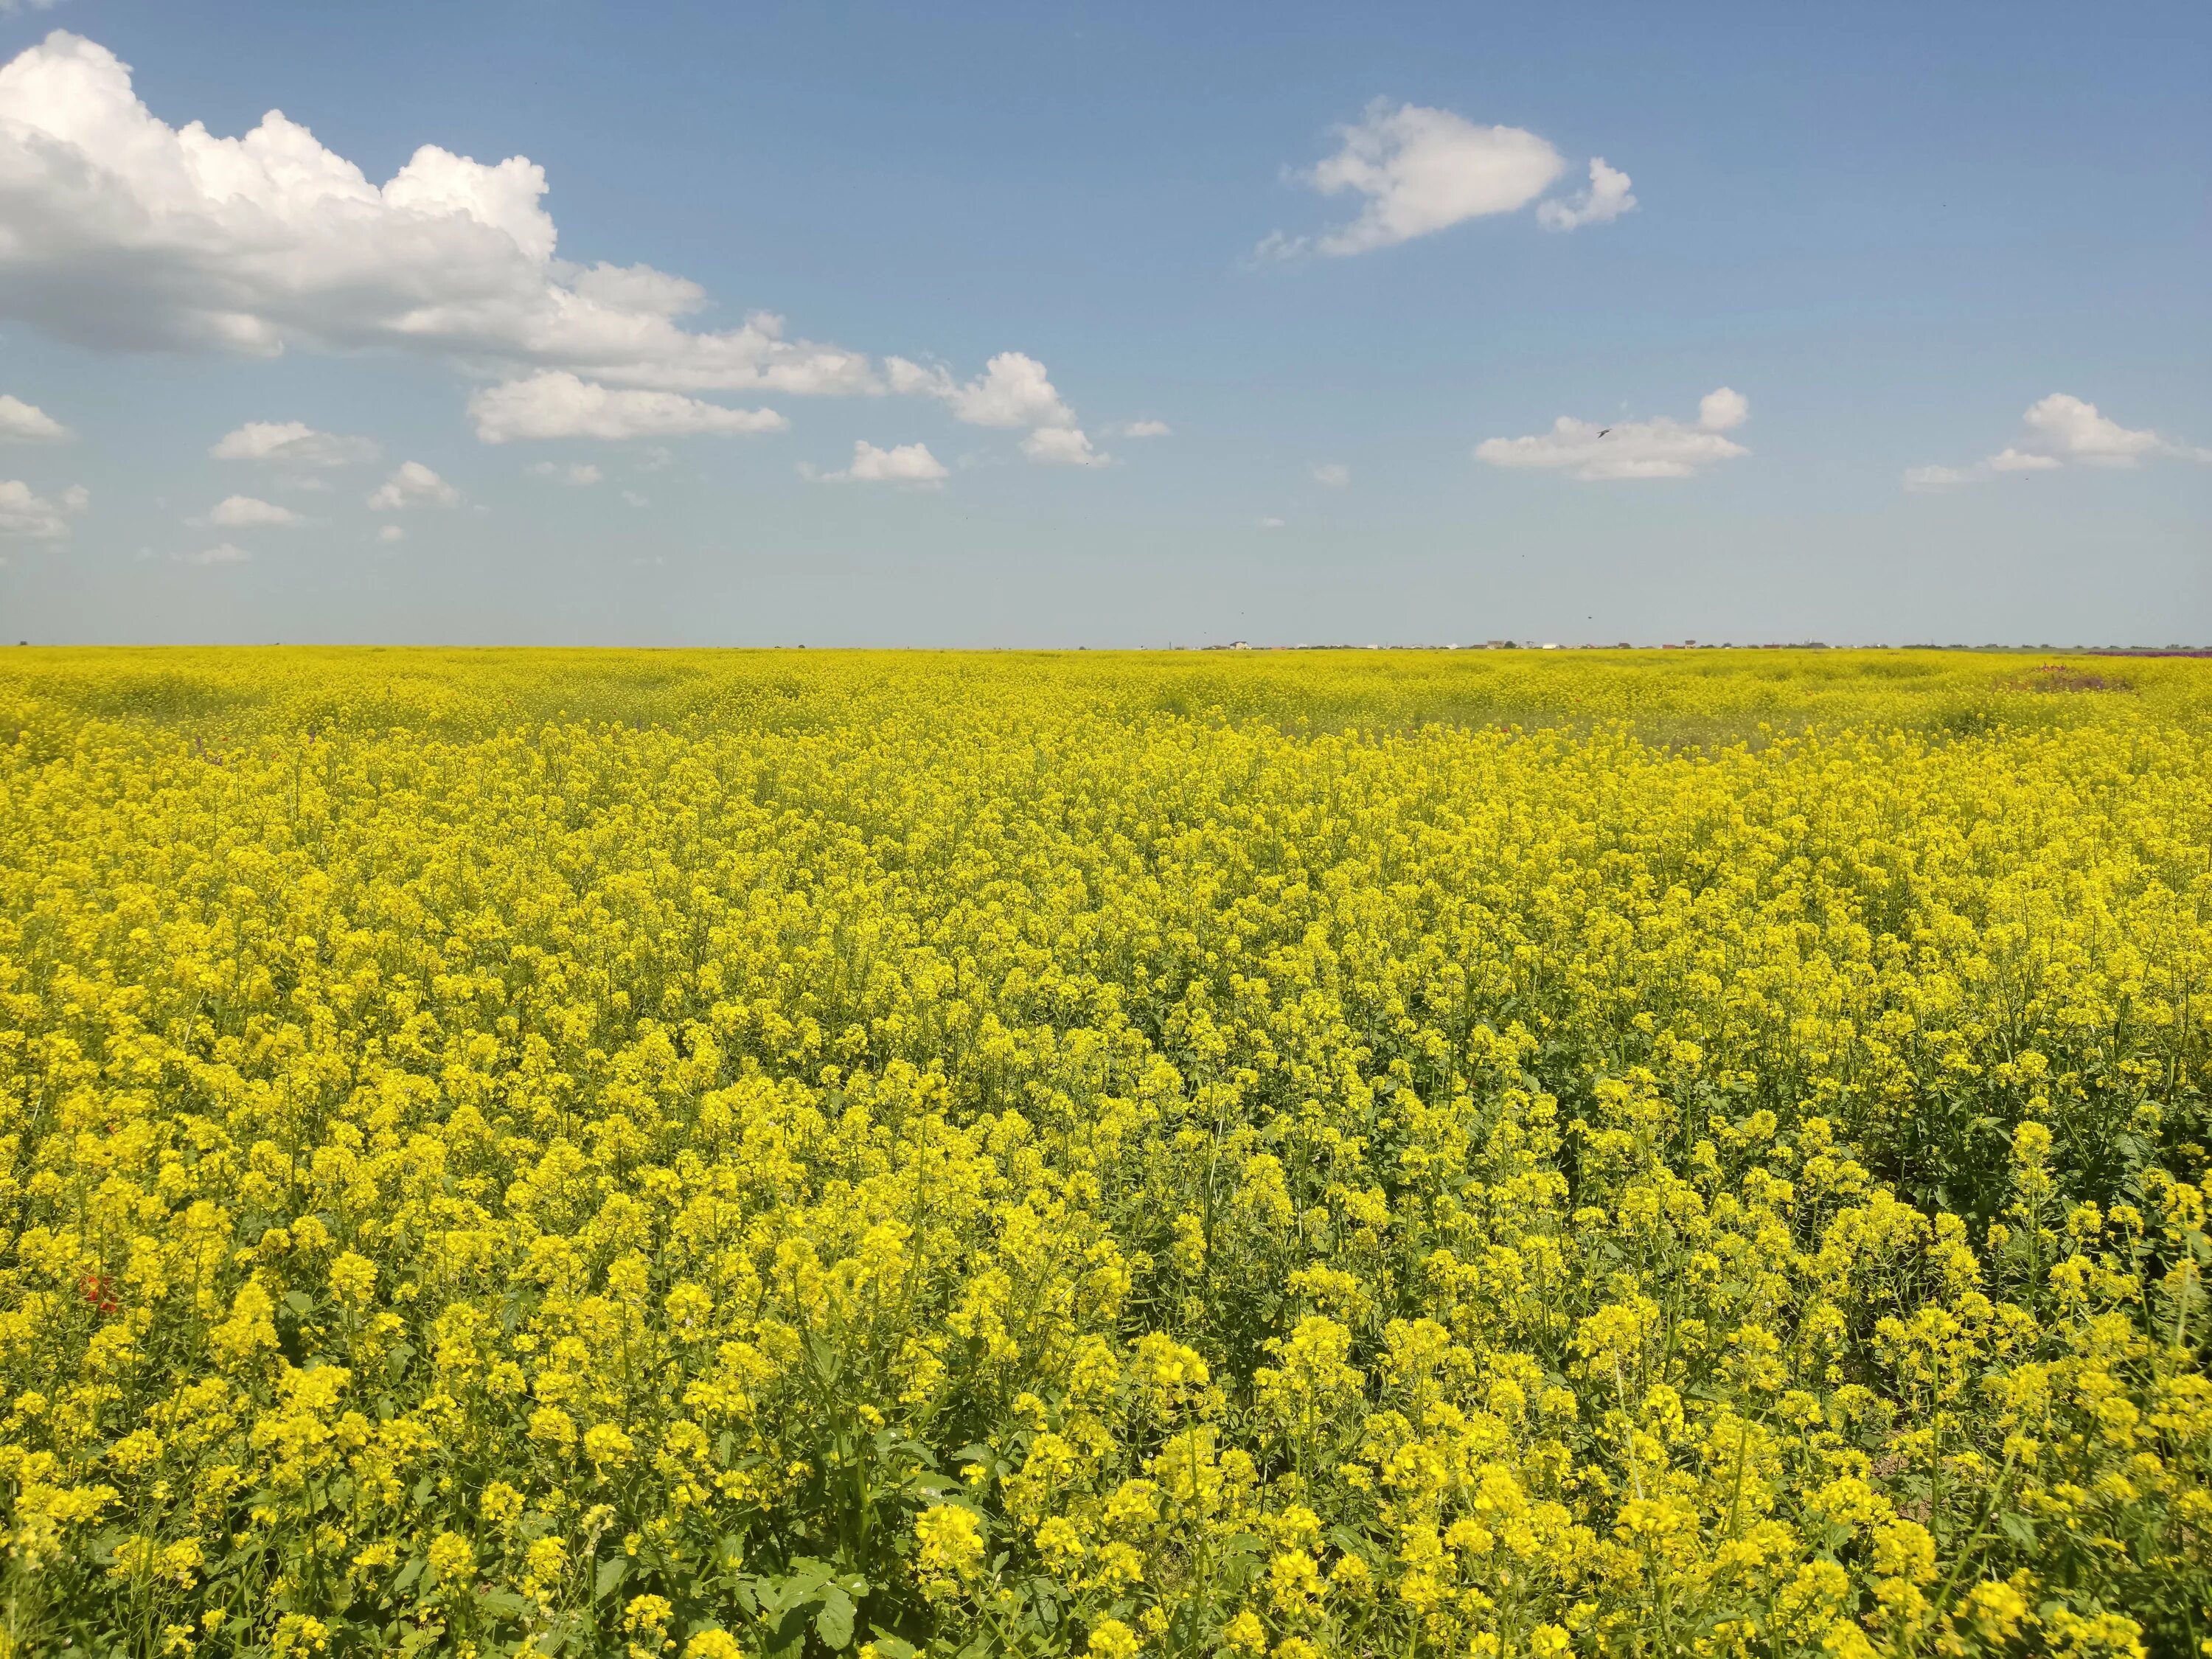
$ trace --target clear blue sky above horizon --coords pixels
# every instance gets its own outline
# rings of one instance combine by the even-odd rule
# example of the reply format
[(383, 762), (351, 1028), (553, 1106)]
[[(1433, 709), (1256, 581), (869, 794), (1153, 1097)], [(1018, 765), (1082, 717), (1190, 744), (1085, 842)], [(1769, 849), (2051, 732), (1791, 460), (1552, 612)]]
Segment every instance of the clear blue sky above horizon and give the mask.
[[(2212, 12), (2197, 5), (1215, 8), (505, 3), (318, 8), (70, 0), (0, 15), (1, 395), (0, 547), (0, 634), (37, 640), (1025, 645), (1680, 639), (2207, 643), (2212, 629)], [(165, 157), (179, 128), (236, 139), (276, 108), (367, 178), (368, 196), (307, 199), (295, 149), (278, 185), (204, 170), (187, 186)], [(487, 166), (519, 155), (542, 168), (558, 256), (534, 248), (529, 193), (438, 162), (422, 188), (386, 186), (426, 144)], [(639, 278), (578, 275), (600, 263), (671, 274), (704, 290), (692, 309)], [(744, 325), (756, 311), (783, 319), (782, 343)], [(1627, 175), (1609, 200), (1590, 158)]]

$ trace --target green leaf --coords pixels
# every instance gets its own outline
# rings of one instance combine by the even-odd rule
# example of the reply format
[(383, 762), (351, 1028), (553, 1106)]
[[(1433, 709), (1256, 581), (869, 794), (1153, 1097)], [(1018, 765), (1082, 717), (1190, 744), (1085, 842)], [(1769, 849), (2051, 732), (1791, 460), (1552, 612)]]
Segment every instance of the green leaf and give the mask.
[(768, 1659), (800, 1659), (804, 1652), (808, 1623), (802, 1607), (787, 1608), (769, 1629), (763, 1650)]
[(779, 1581), (781, 1604), (787, 1607), (814, 1598), (815, 1593), (835, 1577), (835, 1566), (817, 1559), (801, 1557), (791, 1562), (793, 1571)]
[(493, 1590), (478, 1598), (478, 1606), (495, 1618), (507, 1620), (520, 1619), (528, 1610), (529, 1603), (519, 1594), (507, 1590)]
[(594, 1601), (605, 1597), (621, 1583), (628, 1572), (629, 1561), (627, 1556), (617, 1556), (601, 1563), (597, 1570), (592, 1596)]
[(834, 1584), (823, 1590), (821, 1611), (815, 1619), (815, 1628), (823, 1642), (834, 1650), (842, 1650), (852, 1639), (856, 1607), (850, 1597)]
[(313, 1298), (302, 1291), (295, 1290), (287, 1293), (283, 1299), (285, 1306), (296, 1315), (304, 1317), (312, 1312), (314, 1305)]

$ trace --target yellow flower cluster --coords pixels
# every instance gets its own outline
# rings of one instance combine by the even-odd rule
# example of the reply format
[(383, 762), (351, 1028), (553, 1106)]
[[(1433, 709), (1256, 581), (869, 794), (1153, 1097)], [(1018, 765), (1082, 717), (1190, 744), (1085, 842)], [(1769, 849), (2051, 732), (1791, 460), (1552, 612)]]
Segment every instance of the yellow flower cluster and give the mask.
[(2205, 1188), (2212, 998), (2212, 666), (1902, 653), (1319, 655), (1293, 659), (19, 650), (0, 671), (0, 1654), (823, 1656), (1937, 1656), (2212, 1653), (2212, 1321)]

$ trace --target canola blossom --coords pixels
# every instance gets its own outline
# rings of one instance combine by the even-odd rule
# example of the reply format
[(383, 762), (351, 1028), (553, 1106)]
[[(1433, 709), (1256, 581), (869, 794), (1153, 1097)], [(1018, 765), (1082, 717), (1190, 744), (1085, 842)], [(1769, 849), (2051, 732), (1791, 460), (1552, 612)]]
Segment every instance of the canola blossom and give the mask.
[(2204, 1187), (2212, 988), (2212, 665), (1913, 653), (946, 657), (836, 653), (12, 651), (0, 668), (0, 1655), (1097, 1656), (2137, 1656), (2212, 1653), (2212, 1314)]

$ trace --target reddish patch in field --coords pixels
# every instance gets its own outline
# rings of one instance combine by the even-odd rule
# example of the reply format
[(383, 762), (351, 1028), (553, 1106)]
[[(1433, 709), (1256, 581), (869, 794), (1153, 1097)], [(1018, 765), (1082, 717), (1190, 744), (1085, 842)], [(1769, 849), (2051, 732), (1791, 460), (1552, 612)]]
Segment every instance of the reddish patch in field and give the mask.
[(2032, 692), (2053, 693), (2127, 692), (2134, 690), (2132, 684), (2121, 676), (2097, 672), (2071, 664), (2047, 664), (2038, 665), (2011, 683), (2010, 689)]

